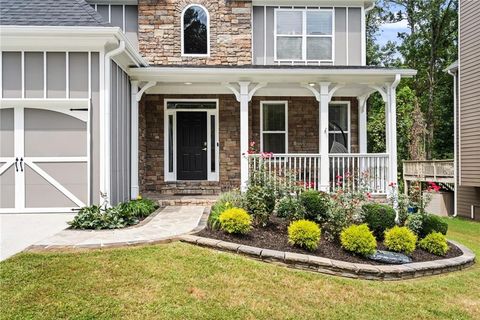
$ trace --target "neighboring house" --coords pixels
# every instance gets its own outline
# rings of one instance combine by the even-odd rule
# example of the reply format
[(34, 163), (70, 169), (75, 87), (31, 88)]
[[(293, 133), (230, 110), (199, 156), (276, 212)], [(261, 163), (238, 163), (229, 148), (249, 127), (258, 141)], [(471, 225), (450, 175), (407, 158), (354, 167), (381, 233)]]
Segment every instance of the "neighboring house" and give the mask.
[(451, 65), (447, 70), (454, 76), (455, 90), (454, 104), (455, 108), (455, 171), (456, 182), (455, 195), (455, 215), (480, 220), (480, 87), (478, 83), (480, 72), (480, 64), (478, 60), (480, 53), (480, 43), (479, 39), (480, 27), (477, 21), (480, 11), (480, 7), (477, 1), (471, 0), (461, 0), (459, 16), (459, 61)]
[[(298, 183), (317, 189), (329, 191), (341, 176), (364, 177), (372, 192), (383, 195), (390, 191), (389, 184), (397, 181), (396, 103), (395, 92), (401, 78), (416, 75), (414, 70), (366, 66), (365, 16), (374, 4), (372, 0), (264, 1), (146, 0), (85, 1), (81, 0), (0, 0), (1, 73), (0, 140), (0, 212), (67, 211), (92, 203), (101, 203), (100, 193), (112, 203), (134, 198), (141, 192), (172, 194), (216, 194), (222, 191), (246, 186), (249, 168), (258, 164), (258, 155), (247, 154), (252, 140), (261, 152), (273, 152), (273, 157), (266, 160), (271, 174), (293, 170)], [(386, 153), (368, 155), (366, 99), (375, 91), (381, 92), (386, 108)]]

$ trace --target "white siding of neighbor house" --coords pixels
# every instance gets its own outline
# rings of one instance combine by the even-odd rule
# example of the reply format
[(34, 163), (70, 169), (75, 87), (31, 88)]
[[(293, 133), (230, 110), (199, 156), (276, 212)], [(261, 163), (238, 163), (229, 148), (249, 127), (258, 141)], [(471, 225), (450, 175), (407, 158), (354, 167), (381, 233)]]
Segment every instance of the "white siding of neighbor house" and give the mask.
[[(366, 32), (362, 28), (362, 9), (359, 7), (334, 7), (334, 65), (362, 65), (362, 53), (365, 49), (362, 44), (362, 32)], [(275, 63), (274, 58), (274, 14), (275, 6), (253, 6), (253, 35), (252, 43), (253, 49), (253, 64), (262, 65), (270, 65)]]
[(466, 217), (471, 217), (472, 205), (474, 205), (475, 218), (480, 220), (480, 84), (479, 80), (480, 68), (479, 53), (480, 55), (480, 26), (477, 19), (480, 15), (480, 7), (477, 0), (460, 0), (460, 16), (459, 83), (459, 97), (457, 117), (458, 119), (457, 134), (458, 144), (457, 157), (458, 161), (457, 210), (457, 214)]

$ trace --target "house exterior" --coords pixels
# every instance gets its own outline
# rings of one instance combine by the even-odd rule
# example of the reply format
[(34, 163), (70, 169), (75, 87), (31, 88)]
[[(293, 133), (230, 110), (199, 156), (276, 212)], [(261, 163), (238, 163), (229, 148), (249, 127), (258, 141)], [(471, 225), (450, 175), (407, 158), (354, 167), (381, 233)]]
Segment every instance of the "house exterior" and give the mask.
[(455, 194), (455, 215), (480, 220), (480, 93), (480, 88), (477, 82), (480, 66), (476, 61), (480, 50), (480, 43), (477, 38), (480, 28), (476, 22), (476, 18), (480, 13), (480, 8), (475, 0), (461, 0), (459, 4), (459, 60), (450, 66), (447, 70), (454, 78), (455, 98), (454, 96), (455, 116), (455, 175), (456, 179)]
[[(327, 192), (342, 178), (351, 175), (354, 186), (363, 181), (373, 193), (384, 195), (391, 191), (388, 185), (397, 181), (395, 90), (401, 78), (415, 76), (415, 70), (366, 66), (365, 15), (375, 4), (369, 0), (310, 0), (300, 1), (270, 0), (217, 1), (195, 0), (101, 0), (95, 1), (73, 0), (0, 0), (1, 24), (0, 169), (0, 212), (63, 212), (106, 200), (115, 203), (137, 197), (139, 193), (176, 194), (215, 194), (234, 188), (245, 188), (249, 173), (260, 161), (260, 153), (268, 153), (267, 164), (269, 175), (292, 171), (297, 183)], [(386, 152), (381, 154), (367, 154), (366, 99), (374, 92), (381, 93), (386, 105)]]

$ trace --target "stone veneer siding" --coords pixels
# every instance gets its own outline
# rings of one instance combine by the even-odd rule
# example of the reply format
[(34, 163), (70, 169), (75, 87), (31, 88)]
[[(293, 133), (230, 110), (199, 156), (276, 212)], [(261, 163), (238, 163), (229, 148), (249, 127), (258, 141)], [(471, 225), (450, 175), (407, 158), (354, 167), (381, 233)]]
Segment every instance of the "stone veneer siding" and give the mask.
[[(193, 1), (185, 0), (139, 0), (138, 7), (138, 25), (139, 47), (140, 51), (150, 64), (181, 64), (204, 65), (243, 65), (252, 63), (251, 50), (251, 30), (252, 8), (251, 1), (229, 1), (223, 0), (219, 1), (197, 0)], [(182, 57), (181, 50), (181, 16), (183, 9), (190, 4), (201, 4), (208, 10), (210, 18), (210, 57)]]
[[(194, 193), (213, 194), (240, 187), (240, 119), (239, 104), (233, 95), (155, 95), (145, 95), (139, 106), (140, 111), (139, 120), (140, 125), (139, 160), (139, 180), (141, 192), (158, 192), (171, 194), (178, 193)], [(164, 99), (199, 99), (219, 99), (219, 130), (220, 152), (220, 182), (201, 181), (179, 182), (164, 182), (164, 127)], [(260, 111), (260, 101), (278, 100), (287, 100), (289, 107), (288, 113), (289, 133), (289, 153), (318, 153), (318, 102), (312, 97), (254, 97), (250, 103), (249, 122), (249, 133), (250, 139), (259, 143), (260, 132), (259, 127)], [(351, 100), (352, 153), (358, 151), (357, 98), (334, 98), (340, 101)]]

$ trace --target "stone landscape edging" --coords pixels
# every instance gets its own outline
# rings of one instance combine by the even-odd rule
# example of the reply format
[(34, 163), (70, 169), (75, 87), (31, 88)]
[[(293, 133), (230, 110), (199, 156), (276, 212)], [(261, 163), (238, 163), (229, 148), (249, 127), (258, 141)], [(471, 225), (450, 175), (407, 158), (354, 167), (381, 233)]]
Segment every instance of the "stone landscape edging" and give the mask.
[(468, 248), (456, 242), (448, 240), (462, 251), (462, 256), (452, 258), (421, 262), (417, 262), (399, 265), (377, 265), (354, 263), (298, 253), (286, 252), (255, 247), (209, 238), (197, 236), (193, 234), (179, 236), (179, 240), (185, 242), (205, 247), (213, 248), (218, 250), (239, 253), (266, 262), (271, 262), (284, 265), (292, 268), (345, 277), (352, 278), (372, 280), (401, 280), (417, 278), (425, 276), (440, 274), (461, 270), (467, 268), (475, 263), (475, 254)]

